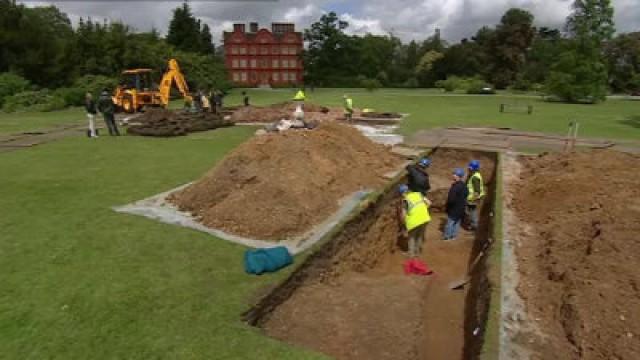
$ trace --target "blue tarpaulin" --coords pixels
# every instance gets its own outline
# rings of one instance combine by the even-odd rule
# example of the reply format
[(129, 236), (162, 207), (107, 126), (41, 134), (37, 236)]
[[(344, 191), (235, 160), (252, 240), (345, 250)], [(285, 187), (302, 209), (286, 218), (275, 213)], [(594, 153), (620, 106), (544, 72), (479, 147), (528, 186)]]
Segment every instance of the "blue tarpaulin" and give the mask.
[(250, 274), (254, 274), (259, 275), (265, 273), (274, 272), (293, 263), (293, 258), (285, 246), (271, 248), (254, 250), (248, 250), (245, 252), (244, 261), (245, 271)]

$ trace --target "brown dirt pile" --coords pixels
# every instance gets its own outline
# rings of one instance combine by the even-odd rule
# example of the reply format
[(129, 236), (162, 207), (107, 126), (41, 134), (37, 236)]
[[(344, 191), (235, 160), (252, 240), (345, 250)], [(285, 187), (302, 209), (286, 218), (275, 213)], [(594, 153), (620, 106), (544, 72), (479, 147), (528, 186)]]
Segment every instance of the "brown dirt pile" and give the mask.
[(192, 132), (204, 131), (234, 125), (232, 121), (225, 120), (220, 116), (213, 113), (192, 113), (184, 111), (174, 111), (163, 109), (149, 109), (142, 115), (136, 118), (132, 122), (128, 128), (128, 134), (147, 136), (166, 137), (185, 135)]
[[(285, 119), (291, 120), (296, 107), (294, 101), (274, 104), (269, 106), (255, 106), (241, 107), (234, 111), (231, 116), (231, 120), (238, 123), (250, 123), (254, 122), (263, 123), (270, 123)], [(306, 102), (304, 105), (305, 116), (305, 120), (316, 121), (321, 121), (336, 120), (342, 116), (342, 110), (334, 107), (334, 109)]]
[(239, 147), (199, 181), (171, 198), (183, 210), (192, 212), (207, 226), (221, 229), (234, 234), (256, 238), (280, 240), (301, 235), (325, 219), (338, 208), (340, 199), (360, 189), (376, 188), (386, 182), (382, 175), (394, 169), (399, 160), (383, 146), (375, 144), (359, 133), (356, 129), (335, 123), (326, 123), (311, 131), (305, 130), (289, 131), (279, 134), (270, 134), (256, 137)]
[(531, 226), (529, 230), (521, 230), (518, 257), (522, 274), (519, 291), (524, 299), (532, 319), (539, 319), (539, 328), (548, 336), (536, 349), (542, 358), (573, 359), (640, 359), (640, 226), (640, 181), (636, 173), (640, 166), (640, 157), (611, 151), (591, 151), (572, 154), (547, 154), (536, 158), (523, 160), (523, 170), (514, 202), (518, 218)]

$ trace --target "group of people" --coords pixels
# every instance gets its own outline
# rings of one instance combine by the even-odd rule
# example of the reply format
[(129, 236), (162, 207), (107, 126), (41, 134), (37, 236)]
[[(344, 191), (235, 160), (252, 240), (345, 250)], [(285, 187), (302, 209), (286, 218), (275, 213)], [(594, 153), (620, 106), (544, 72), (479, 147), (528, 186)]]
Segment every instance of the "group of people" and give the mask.
[(104, 89), (101, 93), (97, 103), (93, 98), (93, 95), (89, 92), (86, 93), (85, 98), (85, 108), (89, 122), (88, 136), (92, 138), (98, 138), (98, 132), (95, 125), (95, 117), (98, 112), (102, 113), (106, 125), (111, 136), (121, 136), (115, 121), (115, 112), (116, 108), (111, 96), (107, 89)]
[[(466, 228), (471, 231), (475, 231), (478, 226), (479, 217), (478, 213), (481, 202), (485, 195), (485, 187), (480, 168), (480, 161), (472, 160), (468, 165), (468, 172), (461, 168), (454, 169), (452, 173), (452, 183), (449, 190), (446, 203), (447, 220), (443, 233), (443, 240), (453, 240), (457, 237), (458, 231), (464, 221), (468, 223)], [(408, 238), (409, 257), (418, 257), (421, 253), (427, 227), (431, 220), (429, 209), (431, 202), (426, 195), (431, 188), (427, 170), (431, 164), (431, 159), (423, 158), (416, 164), (407, 165), (408, 183), (400, 185), (398, 190), (402, 196), (401, 218), (404, 224)]]
[(221, 112), (223, 108), (223, 104), (224, 94), (221, 90), (214, 89), (210, 91), (202, 90), (197, 91), (190, 102), (190, 97), (185, 97), (185, 109), (191, 110), (197, 112), (212, 112), (217, 114)]

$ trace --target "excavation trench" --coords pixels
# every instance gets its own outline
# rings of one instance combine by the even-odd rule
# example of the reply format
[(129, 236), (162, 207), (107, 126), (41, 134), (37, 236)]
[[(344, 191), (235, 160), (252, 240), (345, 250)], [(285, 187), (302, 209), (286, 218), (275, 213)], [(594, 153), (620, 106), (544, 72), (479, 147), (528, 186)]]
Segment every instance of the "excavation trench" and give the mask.
[[(489, 243), (493, 228), (492, 217), (497, 156), (493, 154), (451, 149), (439, 149), (430, 154), (433, 164), (430, 170), (432, 186), (432, 220), (428, 228), (422, 258), (435, 273), (429, 277), (405, 276), (402, 266), (406, 258), (401, 250), (407, 247), (397, 239), (401, 229), (397, 214), (400, 198), (396, 191), (397, 185), (406, 180), (401, 177), (395, 179), (326, 237), (294, 272), (282, 283), (276, 287), (243, 316), (249, 324), (262, 328), (268, 335), (293, 345), (300, 346), (340, 359), (474, 359), (478, 357), (483, 339), (491, 292), (486, 272), (487, 251), (471, 273), (470, 282), (461, 290), (450, 290), (449, 283), (464, 278), (476, 255)], [(471, 159), (481, 160), (489, 194), (481, 207), (480, 228), (475, 234), (461, 230), (457, 240), (446, 242), (440, 240), (445, 219), (444, 209), (452, 168), (464, 166)]]

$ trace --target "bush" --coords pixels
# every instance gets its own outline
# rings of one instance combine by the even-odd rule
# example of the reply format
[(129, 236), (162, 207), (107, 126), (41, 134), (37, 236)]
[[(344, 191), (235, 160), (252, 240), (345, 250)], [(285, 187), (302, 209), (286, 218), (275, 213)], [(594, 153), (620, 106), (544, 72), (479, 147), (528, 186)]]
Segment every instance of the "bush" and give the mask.
[(466, 80), (465, 85), (467, 94), (479, 94), (484, 95), (495, 94), (495, 91), (492, 86), (483, 80), (479, 78), (472, 78)]
[(13, 95), (26, 90), (30, 88), (30, 82), (18, 75), (11, 73), (0, 73), (0, 106), (1, 108), (6, 97)]
[(64, 99), (58, 95), (51, 94), (47, 89), (36, 91), (24, 91), (5, 98), (5, 101), (3, 107), (3, 111), (7, 112), (26, 111), (26, 110), (33, 111), (44, 111), (42, 112), (58, 110), (65, 108), (66, 104)]
[(80, 89), (83, 93), (90, 92), (97, 98), (103, 89), (107, 88), (111, 91), (113, 91), (117, 85), (117, 80), (115, 79), (100, 75), (85, 75), (75, 80), (72, 86), (72, 88)]
[(419, 86), (418, 78), (412, 77), (408, 79), (407, 80), (403, 85), (403, 87), (408, 88), (418, 88)]
[(457, 89), (461, 87), (461, 82), (462, 82), (460, 78), (456, 76), (451, 76), (444, 80), (440, 80), (435, 83), (436, 88), (441, 88), (445, 90), (447, 92), (452, 92)]
[(377, 79), (366, 79), (361, 81), (361, 86), (367, 90), (369, 91), (373, 91), (378, 89), (382, 87), (382, 86), (381, 82)]
[(566, 51), (560, 55), (557, 61), (554, 65), (550, 74), (547, 78), (546, 89), (551, 96), (564, 102), (575, 103), (595, 103), (606, 100), (607, 90), (607, 70), (605, 65), (598, 59), (590, 58), (581, 54), (576, 51)]
[(87, 91), (80, 88), (73, 87), (69, 88), (62, 88), (56, 89), (53, 94), (54, 96), (62, 98), (67, 106), (80, 106), (84, 104), (84, 98)]

